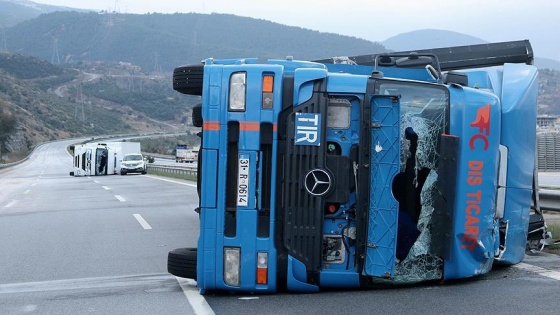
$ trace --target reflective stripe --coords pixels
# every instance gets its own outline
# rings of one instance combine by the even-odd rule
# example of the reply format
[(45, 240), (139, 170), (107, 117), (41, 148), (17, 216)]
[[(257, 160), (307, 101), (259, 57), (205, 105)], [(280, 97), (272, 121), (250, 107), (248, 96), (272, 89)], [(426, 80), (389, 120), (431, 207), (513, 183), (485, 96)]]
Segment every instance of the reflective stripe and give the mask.
[(219, 121), (204, 121), (203, 124), (203, 130), (214, 131), (219, 131), (220, 129), (220, 125)]
[[(253, 122), (246, 121), (244, 122), (239, 122), (240, 126), (240, 130), (245, 131), (260, 131), (260, 122)], [(203, 130), (210, 131), (219, 131), (221, 127), (219, 121), (205, 121), (203, 124)], [(273, 132), (277, 132), (277, 123), (273, 123)]]

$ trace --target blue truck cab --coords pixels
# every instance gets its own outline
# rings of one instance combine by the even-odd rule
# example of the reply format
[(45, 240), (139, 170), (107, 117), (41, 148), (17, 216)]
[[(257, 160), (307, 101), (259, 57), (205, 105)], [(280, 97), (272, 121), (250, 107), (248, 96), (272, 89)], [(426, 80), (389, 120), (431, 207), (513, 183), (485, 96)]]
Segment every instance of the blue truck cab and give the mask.
[[(524, 260), (531, 214), (540, 215), (534, 201), (536, 192), (535, 166), (537, 95), (537, 70), (532, 64), (532, 51), (528, 40), (422, 51), (309, 61), (241, 59), (205, 60), (202, 66), (178, 67), (174, 73), (174, 89), (182, 93), (201, 95), (202, 104), (196, 108), (197, 124), (202, 127), (198, 169), (200, 230), (197, 248), (179, 249), (169, 252), (168, 271), (176, 276), (196, 279), (201, 294), (211, 290), (275, 293), (279, 290), (315, 292), (325, 288), (354, 288), (467, 278), (486, 273), (496, 264), (514, 264)], [(537, 242), (546, 232), (540, 219)]]

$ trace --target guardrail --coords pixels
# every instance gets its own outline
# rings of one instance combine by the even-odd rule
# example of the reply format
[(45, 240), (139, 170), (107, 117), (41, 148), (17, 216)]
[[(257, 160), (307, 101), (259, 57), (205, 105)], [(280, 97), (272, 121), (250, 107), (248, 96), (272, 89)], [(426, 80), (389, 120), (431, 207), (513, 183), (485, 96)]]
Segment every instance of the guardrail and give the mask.
[(161, 165), (147, 164), (147, 172), (150, 174), (167, 176), (176, 178), (192, 180), (196, 180), (197, 174), (197, 169), (195, 168), (180, 167), (172, 166)]
[(540, 187), (539, 192), (539, 198), (540, 206), (541, 210), (550, 211), (560, 211), (560, 187)]

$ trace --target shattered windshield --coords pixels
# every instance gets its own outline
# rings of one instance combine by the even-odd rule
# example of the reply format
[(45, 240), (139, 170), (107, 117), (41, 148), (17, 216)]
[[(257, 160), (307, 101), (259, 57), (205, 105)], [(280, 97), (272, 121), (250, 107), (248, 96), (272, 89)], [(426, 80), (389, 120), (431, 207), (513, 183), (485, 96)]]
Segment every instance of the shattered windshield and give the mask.
[(399, 97), (401, 116), (400, 132), (401, 138), (400, 171), (395, 177), (393, 184), (393, 193), (399, 204), (399, 233), (398, 238), (414, 241), (405, 243), (401, 241), (397, 245), (397, 264), (395, 268), (395, 282), (408, 282), (435, 279), (441, 278), (443, 260), (431, 248), (431, 223), (435, 197), (437, 193), (437, 168), (439, 157), (440, 135), (448, 133), (449, 115), (449, 97), (448, 90), (444, 87), (431, 84), (425, 84), (409, 82), (381, 81), (378, 86), (378, 92), (382, 95), (391, 95)]
[(449, 98), (447, 89), (434, 85), (413, 83), (393, 82), (392, 81), (380, 83), (380, 94), (385, 95), (395, 95), (400, 96), (401, 122), (401, 135), (405, 135), (401, 139), (401, 171), (404, 170), (406, 160), (410, 153), (408, 149), (408, 140), (405, 138), (407, 128), (411, 128), (418, 136), (418, 147), (417, 156), (418, 162), (421, 166), (434, 169), (437, 163), (438, 159), (439, 138), (441, 134), (448, 132), (448, 114)]

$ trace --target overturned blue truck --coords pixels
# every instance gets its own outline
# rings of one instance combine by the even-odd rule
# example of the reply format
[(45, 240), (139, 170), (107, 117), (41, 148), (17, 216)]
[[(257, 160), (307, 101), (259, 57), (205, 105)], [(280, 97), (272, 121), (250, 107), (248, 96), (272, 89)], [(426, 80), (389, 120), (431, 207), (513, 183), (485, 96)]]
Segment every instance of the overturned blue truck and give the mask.
[(486, 273), (496, 264), (515, 264), (523, 260), (527, 248), (540, 248), (547, 234), (538, 199), (536, 161), (537, 70), (533, 65), (533, 51), (528, 40), (310, 61), (241, 59), (206, 59), (203, 64), (177, 67), (174, 72), (173, 88), (181, 93), (201, 96), (202, 103), (193, 109), (193, 125), (202, 127), (198, 171), (200, 230), (197, 248), (179, 248), (168, 253), (168, 271), (176, 276), (196, 279), (201, 294), (211, 290), (244, 291), (273, 293), (282, 290), (313, 292), (326, 288), (353, 288), (466, 278)]

